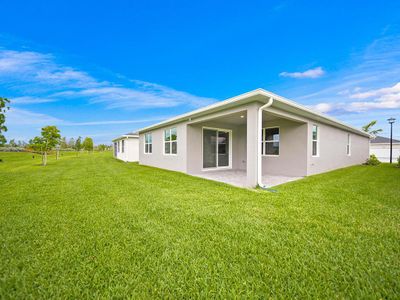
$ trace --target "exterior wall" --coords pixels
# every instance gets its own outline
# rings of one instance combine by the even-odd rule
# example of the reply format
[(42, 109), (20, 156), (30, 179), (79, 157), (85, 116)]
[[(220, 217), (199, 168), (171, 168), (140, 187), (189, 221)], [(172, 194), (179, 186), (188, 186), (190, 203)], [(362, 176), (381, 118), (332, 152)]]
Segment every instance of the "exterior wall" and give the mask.
[(263, 128), (268, 127), (279, 127), (280, 133), (280, 137), (279, 156), (268, 156), (263, 155), (262, 160), (262, 173), (270, 175), (299, 176), (307, 176), (307, 132), (308, 128), (307, 123), (300, 123), (281, 118), (278, 119), (272, 120), (267, 122), (263, 122)]
[[(254, 102), (234, 109), (230, 109), (197, 119), (176, 124), (140, 133), (139, 142), (139, 160), (140, 164), (193, 174), (204, 172), (202, 166), (202, 127), (208, 127), (232, 130), (232, 170), (247, 170), (247, 186), (255, 186), (257, 182), (257, 127), (258, 117), (257, 112), (262, 103)], [(306, 176), (352, 165), (363, 163), (369, 156), (369, 138), (351, 132), (351, 156), (346, 155), (347, 131), (313, 121), (279, 109), (272, 107), (267, 112), (281, 117), (263, 123), (263, 127), (280, 126), (280, 153), (279, 157), (263, 156), (262, 161), (262, 174), (294, 176)], [(164, 129), (177, 128), (177, 155), (164, 155)], [(245, 111), (247, 115), (247, 125), (232, 125), (217, 120), (229, 114)], [(312, 157), (312, 141), (311, 137), (313, 124), (319, 125), (319, 157)], [(144, 139), (145, 133), (152, 133), (152, 154), (144, 154)], [(207, 120), (211, 118), (215, 120)]]
[[(369, 138), (330, 126), (310, 121), (308, 124), (308, 162), (307, 175), (311, 175), (329, 171), (331, 170), (364, 163), (369, 156)], [(312, 128), (313, 124), (318, 125), (319, 135), (319, 157), (312, 157)], [(346, 151), (347, 139), (347, 135), (349, 132), (351, 136), (351, 155), (347, 155)]]
[(202, 172), (208, 172), (203, 170), (203, 155), (202, 138), (203, 140), (202, 131), (203, 127), (231, 130), (232, 149), (230, 149), (232, 157), (232, 169), (237, 170), (246, 170), (246, 126), (244, 125), (238, 126), (225, 124), (214, 121), (209, 122), (204, 122), (199, 124), (187, 125), (187, 151), (188, 149), (187, 158), (188, 158), (187, 165), (187, 173), (192, 174), (198, 174)]
[[(114, 157), (121, 160), (128, 162), (135, 162), (139, 161), (139, 138), (135, 138), (131, 137), (130, 138), (126, 138), (120, 139), (112, 143), (119, 143), (119, 151), (115, 151), (115, 148), (114, 151)], [(123, 139), (125, 144), (124, 147), (124, 152), (122, 152), (122, 141)]]
[[(374, 154), (381, 162), (390, 162), (390, 143), (370, 143), (370, 154)], [(398, 158), (400, 155), (400, 144), (398, 143), (393, 143), (392, 150), (392, 162), (396, 162)]]
[[(141, 133), (139, 137), (139, 164), (146, 165), (176, 171), (182, 172), (186, 172), (187, 143), (187, 127), (186, 122), (184, 122), (146, 132), (152, 134), (152, 153), (148, 154), (144, 153), (144, 138), (145, 134)], [(164, 155), (164, 129), (177, 128), (177, 155)]]

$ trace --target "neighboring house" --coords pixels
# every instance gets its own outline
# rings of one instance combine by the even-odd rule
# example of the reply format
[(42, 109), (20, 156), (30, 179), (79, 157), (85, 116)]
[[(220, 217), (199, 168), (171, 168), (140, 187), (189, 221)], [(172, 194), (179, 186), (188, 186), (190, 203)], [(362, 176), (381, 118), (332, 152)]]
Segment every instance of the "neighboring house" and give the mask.
[[(378, 136), (376, 137), (370, 141), (370, 154), (374, 154), (381, 162), (390, 162), (390, 138), (382, 137), (383, 136)], [(398, 140), (393, 139), (392, 142), (392, 162), (396, 162), (398, 157), (400, 156), (400, 141)]]
[(274, 181), (274, 176), (293, 177), (302, 177), (344, 167), (363, 163), (369, 157), (369, 134), (327, 116), (321, 114), (263, 89), (258, 89), (193, 111), (139, 130), (140, 149), (139, 164), (177, 171), (230, 183), (240, 186), (250, 187), (272, 185), (268, 180)]
[(115, 158), (128, 162), (135, 162), (139, 160), (139, 135), (136, 133), (130, 133), (123, 135), (113, 140), (113, 153)]

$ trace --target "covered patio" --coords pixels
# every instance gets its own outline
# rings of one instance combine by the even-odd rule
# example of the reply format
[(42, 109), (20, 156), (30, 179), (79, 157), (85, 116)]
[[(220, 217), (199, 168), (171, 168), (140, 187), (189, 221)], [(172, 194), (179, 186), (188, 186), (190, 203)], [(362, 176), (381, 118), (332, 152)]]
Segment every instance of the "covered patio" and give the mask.
[[(187, 128), (187, 169), (189, 174), (199, 177), (222, 182), (240, 187), (253, 187), (258, 186), (271, 187), (299, 179), (306, 176), (307, 134), (307, 123), (303, 120), (295, 118), (290, 114), (270, 108), (262, 111), (260, 117), (258, 113), (262, 104), (257, 103), (250, 106), (245, 106), (200, 118), (189, 122)], [(261, 123), (257, 123), (261, 116)], [(261, 131), (258, 137), (257, 131)]]

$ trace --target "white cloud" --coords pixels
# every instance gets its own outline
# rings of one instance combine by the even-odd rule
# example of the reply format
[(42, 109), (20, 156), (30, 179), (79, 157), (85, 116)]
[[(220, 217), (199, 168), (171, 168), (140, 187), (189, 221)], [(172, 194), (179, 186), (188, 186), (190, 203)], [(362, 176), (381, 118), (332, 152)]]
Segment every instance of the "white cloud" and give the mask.
[[(1, 84), (12, 90), (17, 90), (21, 96), (16, 98), (15, 104), (27, 104), (60, 101), (66, 98), (70, 100), (83, 99), (91, 103), (103, 103), (107, 108), (116, 109), (138, 109), (152, 107), (172, 107), (184, 105), (191, 109), (217, 101), (214, 99), (196, 96), (188, 93), (157, 84), (135, 80), (131, 81), (126, 80), (123, 85), (97, 79), (85, 72), (57, 63), (54, 55), (28, 51), (0, 50), (0, 76)], [(120, 80), (124, 76), (114, 76)]]
[(321, 68), (323, 67), (315, 67), (317, 68), (307, 70), (303, 72), (281, 72), (279, 75), (283, 77), (298, 78), (298, 79), (309, 78), (318, 78), (324, 75), (325, 73), (325, 71)]
[(345, 102), (327, 103), (323, 102), (309, 107), (323, 113), (336, 112), (364, 112), (369, 110), (390, 109), (400, 109), (400, 82), (392, 86), (391, 86), (364, 92), (349, 94), (349, 99), (363, 99), (363, 101), (351, 101)]
[(130, 124), (138, 124), (143, 123), (160, 121), (166, 119), (170, 118), (168, 117), (164, 117), (160, 116), (162, 117), (150, 118), (143, 119), (127, 120), (108, 120), (102, 121), (82, 122), (65, 122), (61, 125), (66, 126), (90, 126), (105, 125), (109, 125)]
[(392, 95), (392, 96), (400, 93), (400, 82), (398, 82), (398, 83), (391, 87), (387, 87), (378, 89), (372, 90), (365, 92), (356, 93), (351, 95), (350, 98), (357, 99), (363, 99), (380, 96), (382, 97), (388, 95)]
[(18, 86), (18, 81), (22, 86), (22, 83), (26, 84), (28, 83), (37, 85), (40, 87), (47, 87), (48, 89), (75, 88), (93, 86), (99, 85), (100, 83), (85, 72), (74, 70), (73, 68), (56, 63), (54, 57), (50, 54), (45, 54), (36, 52), (28, 51), (0, 50), (0, 77), (5, 82), (9, 81)]
[(37, 126), (56, 125), (63, 123), (65, 121), (45, 114), (32, 112), (30, 111), (11, 107), (9, 111), (7, 111), (6, 120), (6, 127), (14, 126), (29, 125)]
[(56, 99), (44, 97), (38, 97), (22, 96), (24, 97), (20, 97), (12, 98), (12, 104), (34, 104), (43, 103), (54, 102), (58, 100)]

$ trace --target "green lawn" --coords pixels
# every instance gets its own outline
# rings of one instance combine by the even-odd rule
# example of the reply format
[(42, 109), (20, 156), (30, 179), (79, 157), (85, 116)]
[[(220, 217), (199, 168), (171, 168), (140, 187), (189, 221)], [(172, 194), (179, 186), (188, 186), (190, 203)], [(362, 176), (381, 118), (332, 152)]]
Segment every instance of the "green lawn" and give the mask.
[(154, 298), (373, 298), (400, 298), (400, 169), (385, 164), (378, 167), (358, 166), (327, 173), (277, 187), (278, 193), (246, 190), (181, 174), (114, 160), (109, 153), (63, 156), (58, 162), (51, 158), (47, 167), (39, 167), (40, 159), (27, 153), (17, 154), (0, 153), (4, 161), (0, 166), (0, 298)]

